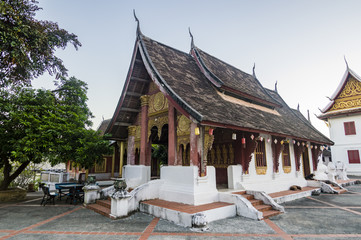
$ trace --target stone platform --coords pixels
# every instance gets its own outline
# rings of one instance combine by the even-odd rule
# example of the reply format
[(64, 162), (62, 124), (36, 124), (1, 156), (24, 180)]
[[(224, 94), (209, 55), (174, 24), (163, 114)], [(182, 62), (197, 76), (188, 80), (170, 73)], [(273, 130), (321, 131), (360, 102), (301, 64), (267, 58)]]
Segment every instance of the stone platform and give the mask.
[(188, 227), (193, 227), (195, 219), (194, 221), (195, 216), (200, 214), (204, 216), (206, 221), (209, 222), (236, 216), (236, 206), (233, 204), (222, 202), (216, 202), (207, 204), (197, 205), (191, 205), (174, 202), (167, 201), (159, 199), (155, 199), (149, 200), (140, 203), (140, 211), (147, 213), (160, 218), (168, 220), (181, 226)]
[(319, 189), (321, 189), (318, 187), (303, 187), (302, 190), (292, 191), (294, 190), (288, 190), (272, 193), (268, 195), (272, 198), (273, 198), (274, 201), (279, 204), (290, 201), (305, 197), (310, 196), (311, 196), (312, 191)]

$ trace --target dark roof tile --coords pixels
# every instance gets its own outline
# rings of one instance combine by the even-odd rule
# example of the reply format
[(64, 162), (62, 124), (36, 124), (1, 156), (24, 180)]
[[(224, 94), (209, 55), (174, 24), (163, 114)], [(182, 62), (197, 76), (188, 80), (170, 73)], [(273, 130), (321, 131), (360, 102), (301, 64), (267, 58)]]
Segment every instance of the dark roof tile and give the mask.
[[(272, 109), (253, 104), (228, 96), (223, 96), (202, 73), (191, 55), (172, 48), (146, 37), (142, 35), (142, 44), (143, 44), (152, 64), (162, 78), (183, 102), (187, 103), (192, 108), (202, 116), (202, 121), (218, 123), (258, 131), (284, 135), (323, 143), (332, 144), (330, 140), (315, 129), (302, 115), (288, 107), (281, 97), (276, 92), (266, 89), (261, 86), (258, 96), (266, 98), (278, 103), (282, 107), (276, 107), (273, 111)], [(256, 84), (251, 76), (233, 68), (233, 73), (242, 76), (242, 86), (248, 86)], [(219, 63), (219, 66), (224, 65), (224, 63)]]

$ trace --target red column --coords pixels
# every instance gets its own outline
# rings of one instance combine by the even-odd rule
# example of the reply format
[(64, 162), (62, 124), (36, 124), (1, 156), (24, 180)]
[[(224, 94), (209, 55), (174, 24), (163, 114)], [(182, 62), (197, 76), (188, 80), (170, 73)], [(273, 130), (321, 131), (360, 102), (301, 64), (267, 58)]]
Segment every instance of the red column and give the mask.
[(147, 146), (148, 140), (147, 142), (148, 132), (148, 109), (149, 97), (148, 95), (144, 95), (140, 97), (141, 103), (141, 130), (140, 149), (140, 165), (144, 165), (149, 164), (146, 160), (147, 154)]
[(191, 122), (190, 137), (190, 165), (192, 166), (196, 166), (200, 167), (199, 163), (198, 146), (198, 137), (199, 136), (195, 135), (195, 130), (197, 126), (197, 124), (193, 122)]
[(130, 165), (135, 165), (135, 154), (134, 143), (136, 127), (134, 126), (129, 126), (128, 129), (128, 141), (127, 146), (128, 144), (127, 151), (127, 164)]
[(177, 158), (176, 149), (176, 142), (177, 144), (176, 136), (177, 138), (176, 129), (177, 125), (176, 124), (176, 111), (174, 107), (174, 106), (169, 103), (168, 112), (168, 166), (170, 166), (177, 165), (176, 156)]

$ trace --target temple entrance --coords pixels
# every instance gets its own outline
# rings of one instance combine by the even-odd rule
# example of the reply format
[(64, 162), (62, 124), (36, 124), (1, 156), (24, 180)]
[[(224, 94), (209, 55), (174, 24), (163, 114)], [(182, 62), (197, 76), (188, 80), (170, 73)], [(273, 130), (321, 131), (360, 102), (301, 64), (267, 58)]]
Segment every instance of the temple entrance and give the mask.
[(154, 178), (159, 178), (160, 176), (160, 166), (169, 164), (168, 163), (168, 124), (164, 124), (161, 130), (160, 138), (159, 135), (158, 129), (156, 126), (152, 127), (151, 132), (151, 134), (149, 138), (149, 142), (151, 147), (151, 176), (154, 180)]
[(237, 164), (235, 160), (235, 152), (234, 150), (236, 145), (236, 141), (232, 138), (233, 130), (218, 128), (214, 130), (214, 141), (211, 149), (208, 153), (207, 160), (207, 165), (215, 167), (216, 171), (216, 180), (217, 188), (228, 188), (228, 178), (227, 169), (229, 165), (233, 165)]
[(309, 159), (308, 148), (306, 148), (304, 152), (302, 154), (303, 163), (304, 177), (306, 177), (310, 175), (310, 166)]

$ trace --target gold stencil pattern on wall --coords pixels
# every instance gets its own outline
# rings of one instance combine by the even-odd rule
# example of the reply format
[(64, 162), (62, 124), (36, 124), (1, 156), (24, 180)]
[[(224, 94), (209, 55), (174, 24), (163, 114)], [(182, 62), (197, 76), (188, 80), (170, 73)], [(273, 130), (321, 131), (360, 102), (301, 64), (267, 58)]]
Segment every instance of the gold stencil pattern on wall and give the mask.
[(168, 109), (168, 101), (165, 97), (162, 92), (159, 92), (155, 94), (150, 96), (149, 103), (149, 108), (148, 112), (150, 116), (153, 114), (159, 113)]
[(186, 117), (183, 115), (179, 116), (178, 119), (177, 134), (178, 136), (189, 135), (190, 133), (190, 125), (191, 121)]

